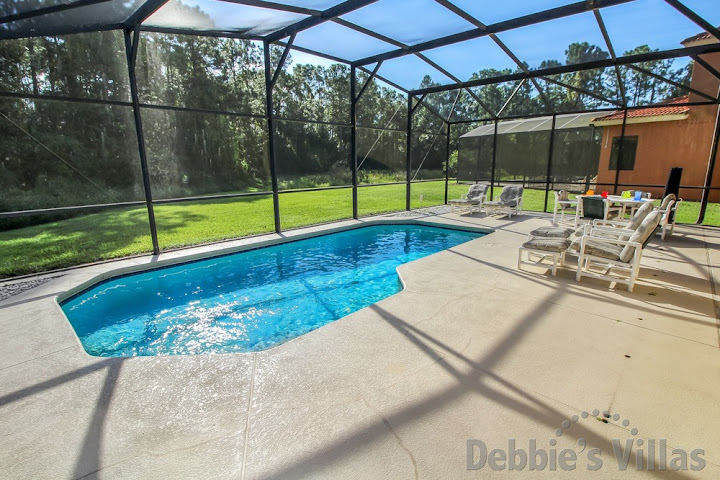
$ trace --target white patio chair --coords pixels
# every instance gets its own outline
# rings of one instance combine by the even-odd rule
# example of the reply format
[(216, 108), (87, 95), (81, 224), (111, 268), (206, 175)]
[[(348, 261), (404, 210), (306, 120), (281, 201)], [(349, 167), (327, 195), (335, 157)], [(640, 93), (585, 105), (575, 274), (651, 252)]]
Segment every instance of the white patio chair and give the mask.
[(583, 235), (573, 243), (579, 253), (576, 275), (576, 280), (580, 281), (585, 276), (628, 285), (628, 291), (632, 292), (639, 270), (643, 250), (654, 233), (658, 229), (662, 214), (658, 211), (652, 211), (643, 221), (627, 240), (618, 238), (606, 238), (596, 235)]
[(566, 211), (571, 212), (574, 214), (576, 211), (578, 203), (578, 199), (571, 200), (567, 191), (566, 190), (554, 191), (555, 201), (553, 212), (553, 225), (557, 225), (556, 217), (559, 209), (560, 213), (560, 222), (564, 222), (564, 216)]
[(506, 213), (510, 219), (513, 213), (518, 214), (522, 214), (522, 203), (523, 187), (519, 185), (506, 185), (503, 189), (500, 195), (496, 197), (494, 201), (489, 201), (483, 202), (482, 207), (488, 215), (491, 211), (494, 213), (498, 212)]
[(674, 234), (675, 219), (679, 205), (682, 201), (682, 199), (676, 199), (675, 194), (668, 194), (663, 200), (658, 210), (658, 211), (662, 213), (662, 218), (660, 222), (661, 228), (661, 239), (665, 240), (667, 230), (670, 229), (670, 235)]
[(472, 213), (473, 207), (477, 207), (480, 212), (482, 204), (486, 201), (487, 190), (490, 186), (486, 183), (477, 183), (469, 186), (468, 192), (466, 194), (462, 194), (460, 199), (449, 200), (448, 202), (451, 206), (451, 212), (454, 212), (458, 209), (468, 209), (469, 213)]

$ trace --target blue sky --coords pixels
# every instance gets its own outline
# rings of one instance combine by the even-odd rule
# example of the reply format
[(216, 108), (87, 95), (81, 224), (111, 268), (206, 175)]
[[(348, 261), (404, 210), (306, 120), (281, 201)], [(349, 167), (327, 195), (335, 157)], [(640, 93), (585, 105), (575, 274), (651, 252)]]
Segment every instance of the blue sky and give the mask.
[[(343, 19), (382, 34), (400, 42), (411, 45), (442, 36), (473, 29), (473, 25), (431, 0), (381, 0), (346, 15)], [(632, 2), (600, 10), (617, 55), (643, 44), (659, 50), (679, 48), (681, 40), (700, 32), (700, 28), (662, 0), (636, 0)], [(593, 14), (589, 12), (498, 34), (499, 38), (523, 61), (535, 68), (544, 60), (553, 59), (564, 63), (566, 46), (571, 42), (585, 41), (607, 49)], [(146, 23), (153, 25), (171, 26), (175, 22), (188, 20), (174, 15), (178, 3), (199, 8), (207, 15), (198, 16), (193, 26), (199, 29), (248, 30), (261, 34), (302, 19), (301, 15), (213, 0), (172, 0)], [(332, 22), (328, 22), (298, 34), (295, 44), (335, 56), (355, 60), (398, 48)], [(488, 37), (427, 51), (428, 57), (462, 80), (468, 79), (472, 73), (484, 68), (515, 68), (514, 62)], [(450, 0), (483, 23), (492, 24), (519, 16), (568, 4), (576, 0)], [(415, 56), (386, 61), (380, 69), (380, 74), (407, 88), (417, 88), (426, 73), (441, 84), (452, 81)], [(720, 0), (683, 0), (686, 5), (715, 25), (720, 25)], [(324, 10), (340, 0), (275, 0), (280, 3)], [(330, 61), (296, 51), (292, 55), (295, 64), (304, 63), (328, 65)]]

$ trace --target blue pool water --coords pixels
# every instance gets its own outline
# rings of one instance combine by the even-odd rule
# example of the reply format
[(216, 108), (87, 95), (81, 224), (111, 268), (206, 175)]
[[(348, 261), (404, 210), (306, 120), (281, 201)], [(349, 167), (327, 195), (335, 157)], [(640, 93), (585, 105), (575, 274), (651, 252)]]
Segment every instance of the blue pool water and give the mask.
[(88, 353), (99, 357), (244, 352), (262, 350), (309, 332), (400, 291), (401, 287), (396, 271), (397, 266), (480, 237), (482, 233), (417, 225), (383, 225), (371, 226), (134, 274), (109, 280), (88, 289), (62, 303), (62, 308)]

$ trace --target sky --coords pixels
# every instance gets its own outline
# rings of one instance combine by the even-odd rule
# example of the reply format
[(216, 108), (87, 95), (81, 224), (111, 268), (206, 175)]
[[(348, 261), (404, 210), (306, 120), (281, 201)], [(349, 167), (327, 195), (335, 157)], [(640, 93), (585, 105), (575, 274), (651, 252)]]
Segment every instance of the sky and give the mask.
[[(621, 57), (626, 51), (643, 44), (661, 50), (680, 48), (682, 40), (700, 32), (700, 28), (663, 0), (637, 0), (600, 10), (616, 54)], [(341, 18), (406, 44), (412, 45), (443, 36), (474, 29), (473, 25), (432, 0), (380, 0), (375, 3), (345, 15)], [(214, 0), (172, 0), (144, 23), (150, 25), (177, 26), (177, 22), (190, 23), (199, 30), (215, 29), (247, 31), (261, 35), (303, 19), (302, 15)], [(497, 35), (520, 59), (536, 69), (542, 61), (552, 59), (565, 63), (565, 50), (571, 42), (587, 42), (608, 50), (594, 16), (588, 12), (501, 33)], [(333, 22), (326, 22), (316, 27), (299, 33), (295, 41), (296, 45), (350, 60), (356, 60), (396, 49), (394, 45), (367, 36)], [(473, 73), (484, 68), (515, 69), (516, 65), (491, 39), (484, 37), (427, 51), (426, 56), (461, 80), (468, 80)], [(577, 0), (449, 0), (486, 25), (572, 3)], [(430, 74), (437, 83), (453, 83), (452, 79), (445, 76), (414, 55), (384, 62), (378, 73), (408, 89), (417, 88), (425, 75)], [(719, 0), (682, 0), (686, 5), (714, 25), (720, 25)], [(318, 9), (328, 8), (341, 0), (274, 0), (279, 3)], [(293, 64), (309, 63), (327, 66), (332, 61), (293, 50)], [(177, 10), (180, 4), (199, 8), (195, 19), (187, 19), (187, 9)]]

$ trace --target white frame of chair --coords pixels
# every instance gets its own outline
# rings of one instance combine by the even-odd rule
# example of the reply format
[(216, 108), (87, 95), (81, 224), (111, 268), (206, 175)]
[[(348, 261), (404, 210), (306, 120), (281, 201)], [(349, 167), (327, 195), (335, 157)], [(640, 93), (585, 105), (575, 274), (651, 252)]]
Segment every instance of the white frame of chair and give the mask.
[[(670, 235), (672, 236), (674, 232), (674, 228), (677, 215), (677, 211), (679, 204), (683, 201), (681, 197), (676, 200), (671, 200), (667, 205), (666, 209), (658, 209), (658, 211), (662, 212), (662, 216), (660, 224), (661, 226), (661, 240), (665, 240), (666, 232), (669, 225), (670, 231)], [(672, 216), (672, 222), (669, 221)]]
[[(552, 276), (556, 276), (557, 267), (565, 265), (565, 256), (567, 249), (560, 252), (553, 252), (545, 250), (536, 249), (519, 246), (517, 269), (521, 271), (521, 265), (542, 266), (551, 266)], [(552, 264), (550, 265), (543, 263), (547, 259), (552, 259)], [(523, 252), (527, 252), (527, 260), (522, 259)], [(539, 257), (535, 260), (532, 259), (532, 255)]]
[[(581, 238), (581, 247), (578, 256), (578, 261), (576, 273), (576, 281), (580, 282), (583, 276), (618, 283), (627, 284), (629, 293), (633, 291), (634, 285), (638, 275), (642, 256), (643, 247), (641, 243), (627, 240), (611, 239), (599, 237), (595, 237), (591, 235), (583, 235)], [(634, 247), (634, 252), (630, 262), (624, 262), (618, 259), (614, 260), (585, 253), (586, 244), (589, 239), (595, 242)], [(609, 273), (614, 269), (618, 269), (629, 272), (629, 277), (626, 279)], [(606, 268), (603, 273), (598, 273), (591, 270), (592, 265), (602, 265)]]
[[(486, 192), (481, 195), (478, 200), (467, 201), (466, 203), (454, 203), (453, 200), (449, 200), (448, 203), (451, 207), (451, 213), (455, 213), (456, 209), (463, 209), (467, 208), (468, 212), (472, 214), (474, 206), (478, 208), (478, 213), (482, 213), (483, 210), (482, 205), (487, 199), (487, 187)], [(469, 192), (472, 185), (468, 189), (468, 193), (462, 193), (459, 200), (466, 200)]]
[[(512, 218), (513, 210), (517, 216), (523, 212), (522, 207), (522, 199), (523, 201), (522, 194), (518, 197), (514, 197), (509, 201), (516, 200), (516, 206), (506, 205), (497, 205), (489, 204), (483, 201), (482, 207), (485, 211), (486, 215), (490, 214), (489, 210), (493, 210), (493, 215), (496, 211), (500, 210), (507, 214), (508, 218)], [(502, 193), (495, 197), (495, 202), (499, 201)]]
[(578, 203), (580, 202), (577, 199), (573, 200), (559, 200), (559, 191), (555, 190), (554, 193), (555, 199), (555, 203), (553, 209), (553, 217), (552, 224), (557, 226), (556, 216), (557, 218), (558, 207), (560, 207), (560, 222), (564, 221), (565, 207), (570, 207), (574, 206), (577, 214)]

